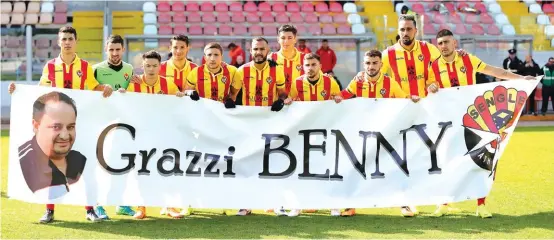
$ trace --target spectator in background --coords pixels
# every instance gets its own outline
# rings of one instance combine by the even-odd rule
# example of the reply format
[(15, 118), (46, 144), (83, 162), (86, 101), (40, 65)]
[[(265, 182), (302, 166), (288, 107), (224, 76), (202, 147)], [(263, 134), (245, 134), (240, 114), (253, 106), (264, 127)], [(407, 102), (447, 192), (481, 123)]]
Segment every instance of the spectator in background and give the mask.
[(322, 69), (321, 69), (323, 73), (328, 73), (333, 74), (333, 70), (337, 62), (337, 58), (335, 53), (329, 46), (328, 41), (329, 40), (325, 39), (322, 41), (322, 45), (316, 52), (316, 54), (320, 56), (321, 66), (322, 64)]
[(307, 40), (302, 39), (298, 40), (298, 45), (297, 50), (303, 53), (308, 54), (306, 53), (311, 53), (311, 51), (306, 45), (306, 41)]
[(401, 14), (410, 15), (416, 15), (416, 13), (410, 10), (408, 6), (403, 6), (401, 10)]
[(544, 76), (541, 81), (542, 83), (542, 101), (543, 99), (541, 111), (543, 116), (545, 116), (547, 111), (548, 103), (549, 98), (551, 98), (552, 106), (554, 111), (554, 57), (550, 57), (548, 61), (544, 67), (542, 68)]
[(523, 62), (517, 58), (516, 53), (517, 55), (517, 53), (516, 49), (511, 49), (507, 52), (509, 52), (509, 56), (503, 60), (503, 68), (513, 73), (518, 73), (518, 71), (521, 67), (523, 64)]
[[(244, 64), (245, 54), (244, 50), (239, 46), (233, 43), (230, 43), (228, 46), (230, 58), (231, 58), (231, 62), (230, 65), (232, 65), (238, 68), (239, 67), (243, 64)], [(237, 61), (237, 59), (240, 55), (241, 59), (241, 62)]]
[[(519, 71), (522, 76), (531, 76), (535, 77), (541, 75), (542, 75), (542, 71), (537, 63), (533, 60), (531, 55), (527, 55), (526, 58), (524, 65), (523, 64), (519, 70)], [(535, 95), (535, 91), (534, 89), (528, 98), (528, 106), (527, 113), (530, 114), (537, 115), (537, 113), (535, 109), (536, 108)]]

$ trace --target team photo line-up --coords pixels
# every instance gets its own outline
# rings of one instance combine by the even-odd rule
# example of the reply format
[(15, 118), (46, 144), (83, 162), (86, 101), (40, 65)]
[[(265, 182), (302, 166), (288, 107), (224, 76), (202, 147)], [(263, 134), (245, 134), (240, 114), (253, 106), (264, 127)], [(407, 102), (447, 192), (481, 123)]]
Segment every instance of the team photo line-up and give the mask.
[[(341, 89), (333, 76), (323, 73), (320, 58), (317, 54), (300, 52), (296, 49), (297, 29), (291, 25), (284, 25), (279, 28), (277, 37), (280, 51), (270, 53), (268, 41), (261, 37), (253, 37), (250, 52), (253, 60), (237, 68), (223, 62), (223, 50), (220, 44), (213, 42), (204, 47), (204, 65), (197, 65), (186, 58), (190, 48), (188, 36), (183, 35), (173, 36), (170, 42), (171, 59), (162, 62), (159, 52), (151, 51), (142, 54), (142, 65), (144, 72), (141, 76), (133, 74), (133, 65), (121, 61), (124, 52), (123, 39), (120, 35), (112, 35), (106, 40), (105, 49), (108, 59), (93, 66), (76, 55), (76, 48), (78, 36), (74, 28), (67, 26), (61, 28), (58, 33), (58, 44), (61, 49), (60, 56), (47, 61), (38, 85), (59, 88), (101, 91), (104, 97), (109, 97), (113, 91), (186, 96), (195, 101), (205, 98), (221, 102), (230, 110), (238, 105), (267, 107), (276, 112), (295, 101), (321, 101), (332, 100), (339, 104), (342, 100), (356, 97), (371, 98), (409, 98), (415, 103), (429, 94), (436, 93), (441, 88), (456, 87), (476, 84), (476, 72), (507, 80), (524, 79), (531, 80), (535, 77), (525, 77), (485, 63), (478, 58), (457, 47), (457, 42), (452, 32), (443, 28), (436, 35), (437, 45), (414, 39), (418, 30), (414, 17), (410, 15), (401, 15), (398, 20), (398, 42), (384, 50), (368, 50), (363, 56), (364, 71), (357, 73), (345, 89)], [(127, 215), (137, 219), (146, 219), (146, 207), (142, 206), (133, 209), (129, 206), (117, 206), (115, 213), (119, 215)], [(102, 206), (86, 206), (86, 220), (97, 222), (110, 219)], [(160, 214), (177, 219), (195, 213), (191, 206), (181, 208), (163, 207)], [(437, 217), (462, 211), (451, 204), (444, 203), (438, 206), (432, 215)], [(287, 212), (282, 208), (267, 210), (279, 216), (294, 216), (315, 210), (293, 209)], [(476, 215), (485, 218), (493, 217), (485, 206), (485, 197), (477, 200)], [(38, 222), (47, 223), (54, 221), (54, 204), (46, 204), (46, 211)], [(331, 216), (355, 216), (355, 208), (331, 209)], [(400, 208), (402, 217), (412, 217), (419, 213), (415, 206), (404, 206)], [(250, 209), (241, 209), (236, 212), (224, 209), (223, 214), (243, 216), (253, 213)], [(12, 82), (8, 88), (11, 95), (17, 88)], [(56, 109), (44, 107), (43, 116)], [(65, 175), (65, 167), (58, 167), (59, 171)], [(50, 102), (62, 101), (51, 98)]]

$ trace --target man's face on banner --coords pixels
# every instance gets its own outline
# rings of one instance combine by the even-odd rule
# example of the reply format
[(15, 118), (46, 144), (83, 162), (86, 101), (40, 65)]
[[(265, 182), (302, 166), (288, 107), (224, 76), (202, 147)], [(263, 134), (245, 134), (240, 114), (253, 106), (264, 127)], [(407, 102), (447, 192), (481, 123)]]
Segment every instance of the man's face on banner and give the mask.
[(52, 160), (60, 160), (66, 157), (74, 143), (76, 135), (75, 127), (76, 123), (76, 114), (71, 105), (61, 101), (50, 100), (46, 103), (43, 115), (38, 122), (33, 119), (33, 125), (35, 134), (38, 144), (44, 153)]

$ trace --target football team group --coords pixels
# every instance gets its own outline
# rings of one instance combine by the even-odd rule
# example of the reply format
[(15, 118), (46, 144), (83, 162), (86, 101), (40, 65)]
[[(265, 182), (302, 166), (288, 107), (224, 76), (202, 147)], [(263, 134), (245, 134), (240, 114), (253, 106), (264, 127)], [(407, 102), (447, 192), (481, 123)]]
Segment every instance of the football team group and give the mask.
[[(92, 66), (76, 55), (77, 33), (73, 27), (62, 27), (58, 34), (58, 43), (61, 49), (60, 55), (46, 63), (39, 85), (61, 88), (102, 91), (104, 97), (109, 97), (113, 91), (176, 95), (182, 97), (186, 96), (195, 101), (205, 98), (224, 103), (225, 108), (233, 108), (237, 105), (266, 107), (272, 111), (280, 111), (283, 107), (296, 101), (321, 101), (332, 100), (339, 103), (343, 100), (355, 97), (372, 98), (409, 98), (414, 102), (443, 88), (476, 84), (475, 75), (478, 72), (506, 80), (535, 78), (521, 76), (500, 68), (488, 65), (476, 57), (457, 47), (457, 42), (452, 32), (443, 28), (436, 35), (437, 45), (414, 39), (418, 30), (413, 15), (400, 15), (398, 26), (399, 41), (383, 51), (369, 50), (363, 56), (364, 71), (358, 73), (343, 91), (332, 76), (322, 73), (320, 59), (317, 54), (299, 52), (295, 47), (298, 32), (293, 25), (284, 25), (279, 28), (277, 37), (280, 47), (280, 51), (271, 53), (267, 39), (260, 37), (253, 37), (250, 52), (253, 60), (238, 68), (223, 62), (223, 50), (220, 44), (213, 42), (204, 47), (205, 64), (199, 66), (186, 58), (190, 47), (188, 36), (178, 35), (171, 39), (171, 59), (162, 62), (160, 53), (150, 50), (142, 55), (143, 75), (134, 75), (132, 65), (121, 61), (124, 53), (123, 38), (117, 35), (111, 35), (105, 44), (107, 60)], [(133, 210), (130, 206), (117, 206), (115, 214), (131, 216), (136, 219), (147, 218), (146, 207), (140, 206)], [(109, 219), (103, 206), (86, 206), (86, 218), (93, 222)], [(189, 205), (181, 209), (170, 207), (162, 208), (161, 214), (175, 219), (195, 213)], [(438, 217), (461, 211), (450, 203), (438, 205), (433, 215)], [(295, 216), (316, 210), (293, 209), (287, 212), (282, 208), (268, 210), (279, 216)], [(484, 218), (493, 217), (485, 206), (485, 197), (477, 200), (476, 215)], [(355, 208), (331, 209), (331, 216), (355, 216)], [(54, 221), (54, 205), (49, 203), (40, 223), (48, 223)], [(402, 206), (401, 215), (407, 217), (415, 216), (419, 213), (415, 206)], [(245, 216), (252, 213), (250, 209), (241, 209), (231, 215)], [(10, 94), (16, 90), (15, 84), (11, 83), (9, 89)]]

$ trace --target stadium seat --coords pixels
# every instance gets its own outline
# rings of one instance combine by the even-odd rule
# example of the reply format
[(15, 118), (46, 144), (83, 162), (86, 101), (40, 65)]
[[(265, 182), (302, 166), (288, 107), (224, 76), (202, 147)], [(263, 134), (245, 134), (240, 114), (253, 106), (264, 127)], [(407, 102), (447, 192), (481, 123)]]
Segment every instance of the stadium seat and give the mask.
[(514, 28), (511, 24), (507, 24), (502, 26), (502, 34), (505, 35), (509, 35), (511, 36), (516, 34), (516, 32)]
[(12, 4), (9, 2), (1, 2), (0, 7), (1, 14), (2, 13), (11, 13), (12, 11)]
[[(291, 13), (290, 20), (293, 23), (303, 23), (304, 21), (304, 19), (300, 13)], [(279, 17), (279, 15), (276, 16)]]
[(364, 34), (366, 31), (365, 26), (362, 24), (353, 24), (352, 27), (352, 33), (355, 34)]
[(308, 23), (318, 23), (318, 18), (316, 14), (312, 13), (306, 13), (304, 17), (305, 22)]
[(54, 13), (54, 19), (53, 23), (56, 24), (66, 24), (67, 22), (67, 14), (65, 13)]
[[(28, 3), (27, 10), (26, 12), (29, 13), (39, 13), (40, 11), (40, 3), (38, 2), (34, 2), (32, 1)], [(38, 17), (37, 18), (38, 20)]]
[(312, 3), (308, 2), (303, 2), (301, 6), (301, 11), (304, 13), (311, 13), (315, 11), (314, 6)]
[(473, 24), (471, 27), (470, 33), (476, 35), (482, 35), (486, 32), (484, 32), (484, 28), (479, 24)]
[(263, 31), (261, 26), (259, 25), (253, 25), (251, 26), (250, 26), (248, 30), (249, 30), (249, 34), (253, 36), (258, 36), (263, 35)]
[(200, 10), (200, 5), (198, 3), (194, 2), (190, 2), (185, 5), (185, 8), (188, 13), (189, 12), (199, 12)]
[(529, 6), (529, 12), (535, 14), (542, 14), (543, 12), (541, 6), (538, 4), (534, 3)]
[(146, 25), (145, 24), (143, 33), (146, 35), (156, 35), (158, 34), (158, 30), (156, 26), (154, 25)]
[(183, 24), (187, 22), (186, 16), (185, 16), (184, 12), (175, 12), (172, 18), (173, 22), (177, 24)]
[(336, 28), (331, 24), (325, 24), (322, 29), (322, 34), (327, 35), (336, 35), (337, 31), (336, 33)]
[(233, 29), (233, 34), (236, 35), (246, 35), (248, 31), (246, 27), (247, 26), (245, 26), (241, 24), (239, 25), (235, 25)]
[(294, 26), (296, 27), (298, 32), (301, 33), (307, 33), (307, 29), (305, 25), (302, 24)]
[(161, 12), (157, 14), (159, 15), (158, 16), (157, 21), (158, 23), (167, 24), (172, 22), (171, 16), (169, 12)]
[(229, 8), (227, 4), (223, 2), (219, 2), (215, 4), (215, 11), (218, 12), (228, 12), (229, 10)]
[(497, 14), (495, 17), (495, 22), (500, 26), (507, 24), (509, 24), (509, 20), (505, 14)]
[(167, 2), (160, 1), (159, 3), (158, 1), (157, 10), (159, 12), (170, 12), (171, 10), (170, 4)]
[(491, 14), (495, 14), (502, 13), (502, 10), (500, 5), (496, 3), (492, 3), (487, 6), (488, 12), (493, 13)]
[(453, 29), (450, 24), (441, 24), (439, 25), (438, 26), (437, 31), (439, 31), (443, 29), (447, 29), (453, 31)]
[(350, 35), (352, 34), (351, 27), (350, 25), (346, 24), (341, 24), (343, 25), (339, 25), (339, 27), (337, 29), (337, 34), (342, 35)]
[(435, 28), (433, 24), (425, 24), (424, 27), (423, 32), (424, 30), (424, 34), (428, 35), (432, 35), (436, 34), (436, 32)]
[(220, 25), (218, 32), (221, 35), (231, 35), (233, 31), (233, 29), (228, 25)]
[(231, 20), (230, 15), (227, 13), (219, 12), (217, 16), (217, 22), (222, 23), (229, 23)]
[(554, 37), (551, 41), (551, 47), (554, 47)]
[(267, 25), (263, 27), (263, 34), (267, 36), (273, 36), (277, 35), (277, 27), (274, 25)]
[(331, 23), (333, 22), (333, 18), (330, 15), (326, 14), (320, 14), (319, 17), (319, 22), (322, 23)]
[(435, 13), (435, 15), (433, 15), (433, 22), (438, 24), (442, 24), (447, 23), (448, 19), (447, 20), (448, 16), (440, 14), (441, 13)]
[(347, 20), (350, 24), (358, 24), (362, 23), (362, 21), (361, 16), (356, 13), (353, 13), (348, 15)]
[(187, 18), (187, 23), (198, 23), (202, 22), (202, 18), (200, 14), (198, 13), (200, 12), (190, 12)]
[(332, 2), (329, 3), (329, 11), (333, 13), (341, 13), (343, 12), (343, 8), (341, 4), (337, 2), (332, 1)]
[(550, 23), (550, 18), (546, 15), (542, 14), (537, 16), (537, 23), (541, 25), (549, 25)]
[(167, 25), (163, 25), (159, 27), (158, 32), (159, 35), (169, 35), (173, 34), (173, 30), (171, 26)]
[(427, 14), (423, 14), (422, 17), (423, 20), (425, 24), (431, 24), (432, 22), (432, 18), (431, 16)]
[(187, 32), (187, 27), (183, 25), (176, 25), (173, 30), (174, 34), (181, 34), (185, 35), (189, 32)]
[(450, 14), (449, 17), (449, 22), (455, 24), (459, 24), (463, 23), (462, 18), (463, 18), (462, 14), (458, 13), (453, 13), (455, 14)]
[(479, 2), (475, 3), (474, 7), (475, 9), (480, 11), (481, 13), (482, 14), (487, 12), (488, 11), (486, 7), (483, 3)]
[(174, 1), (172, 5), (171, 6), (171, 11), (175, 13), (180, 12), (184, 12), (185, 10), (185, 4), (183, 2), (179, 1), (175, 2)]
[(24, 23), (24, 15), (21, 13), (13, 13), (11, 16), (11, 20), (10, 24), (17, 25), (25, 24)]
[(237, 2), (232, 2), (234, 3), (231, 3), (229, 7), (229, 11), (234, 12), (241, 12), (243, 11), (242, 4)]
[(202, 27), (198, 25), (193, 25), (189, 27), (188, 32), (191, 35), (201, 35), (203, 34)]
[(10, 15), (6, 13), (2, 13), (4, 14), (0, 14), (0, 18), (1, 18), (0, 24), (5, 25), (9, 24), (10, 22)]
[(258, 11), (258, 8), (254, 2), (248, 2), (246, 3), (245, 3), (243, 7), (245, 12), (251, 12), (253, 13)]
[(319, 13), (328, 13), (329, 11), (327, 4), (324, 2), (317, 2), (315, 6), (315, 11)]
[(357, 7), (354, 3), (350, 2), (348, 2), (343, 5), (343, 11), (347, 13), (357, 13), (358, 11)]
[(422, 4), (416, 3), (414, 3), (411, 10), (419, 14), (423, 14), (425, 12), (425, 8)]
[(534, 0), (523, 0), (524, 4), (525, 2), (528, 7), (530, 5), (537, 2)]
[(206, 35), (216, 35), (218, 34), (217, 27), (213, 25), (208, 25), (203, 28), (203, 34)]
[(39, 17), (39, 24), (51, 24), (53, 20), (53, 18), (52, 13), (41, 13)]
[(282, 2), (277, 2), (273, 3), (272, 7), (272, 11), (276, 13), (285, 12), (286, 12), (286, 8), (284, 3)]
[(348, 22), (347, 17), (346, 15), (342, 13), (338, 13), (333, 16), (333, 22), (339, 24), (347, 23)]
[(470, 24), (474, 24), (479, 23), (480, 19), (479, 21), (479, 16), (477, 15), (472, 14), (468, 14), (467, 16), (466, 14), (465, 22)]
[(550, 26), (546, 26), (544, 30), (544, 33), (548, 36), (554, 36), (554, 25), (548, 25)]
[(37, 49), (34, 53), (37, 58), (42, 59), (48, 59), (49, 57), (49, 49)]
[(322, 31), (321, 30), (321, 26), (320, 28), (319, 24), (312, 24), (314, 25), (309, 25), (308, 29), (308, 33), (312, 35), (320, 35)]
[(68, 9), (67, 3), (65, 2), (56, 1), (54, 7), (54, 11), (58, 13), (63, 12), (63, 13), (67, 13)]
[(484, 24), (492, 24), (494, 23), (494, 19), (488, 14), (484, 13), (486, 14), (481, 14), (480, 17), (480, 22)]
[(12, 12), (15, 13), (25, 13), (26, 11), (26, 6), (24, 2), (15, 2), (13, 5), (13, 7)]
[(463, 2), (457, 3), (456, 9), (457, 8), (458, 9), (467, 8), (465, 7), (470, 7), (468, 3)]
[(237, 23), (241, 23), (245, 22), (245, 19), (244, 15), (240, 12), (234, 12), (231, 17), (232, 22)]
[(297, 2), (289, 2), (286, 4), (286, 8), (287, 12), (291, 13), (296, 12), (300, 12), (300, 7)]
[(500, 29), (494, 24), (490, 24), (486, 33), (488, 35), (492, 35), (496, 36), (501, 34)]
[(28, 24), (33, 25), (38, 23), (38, 15), (35, 13), (27, 13), (25, 16), (25, 24)]
[(460, 35), (464, 35), (468, 33), (466, 26), (463, 24), (456, 24), (455, 27), (454, 34)]
[[(145, 2), (143, 5), (143, 12), (147, 13), (152, 12), (156, 12), (156, 7), (155, 3), (151, 2)], [(42, 12), (44, 12), (43, 10)], [(44, 7), (44, 4), (43, 5)]]
[(247, 16), (247, 22), (254, 24), (259, 23), (260, 21), (263, 23), (274, 23), (275, 21), (275, 20), (271, 12), (264, 12), (260, 18), (259, 16), (253, 13), (252, 13)]
[(543, 7), (543, 9), (542, 9), (544, 13), (549, 14), (553, 14), (554, 12), (554, 6), (551, 4), (544, 4)]
[(15, 37), (10, 37), (12, 38), (8, 38), (6, 42), (6, 46), (9, 48), (19, 48), (21, 44), (21, 40), (20, 39)]
[(153, 13), (145, 13), (143, 16), (143, 23), (146, 24), (156, 24), (157, 22), (157, 18), (155, 14)]
[(271, 5), (267, 2), (263, 2), (259, 3), (258, 7), (258, 11), (261, 12), (271, 12)]
[[(214, 10), (214, 5), (210, 2), (202, 2), (202, 4), (200, 6), (200, 11), (205, 12), (213, 12)], [(242, 11), (242, 7), (241, 10), (238, 11)]]
[(215, 23), (216, 21), (216, 17), (213, 12), (204, 12), (202, 16), (202, 22), (207, 23)]
[(444, 6), (447, 8), (450, 13), (452, 13), (456, 12), (456, 10), (454, 4), (451, 2), (444, 2)]
[[(289, 17), (284, 13), (280, 13), (275, 17), (275, 21), (278, 23), (283, 24), (289, 24), (287, 23), (291, 22), (293, 21), (289, 20)], [(300, 13), (295, 13), (298, 14)], [(301, 20), (300, 22), (302, 22)], [(292, 17), (292, 14), (291, 15)], [(263, 18), (263, 15), (262, 16)], [(300, 17), (301, 19), (301, 16)]]

